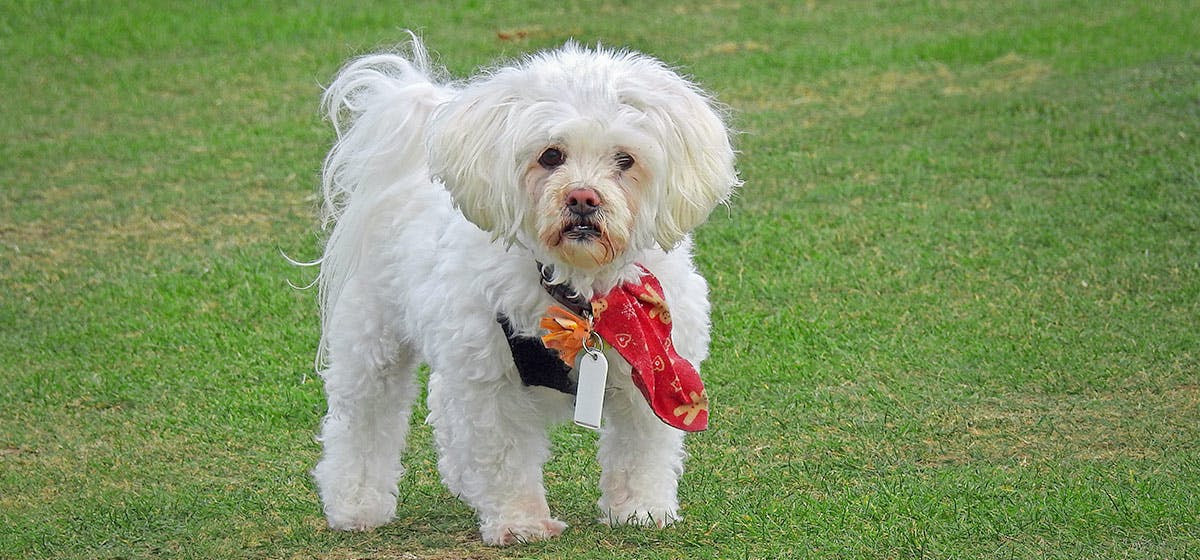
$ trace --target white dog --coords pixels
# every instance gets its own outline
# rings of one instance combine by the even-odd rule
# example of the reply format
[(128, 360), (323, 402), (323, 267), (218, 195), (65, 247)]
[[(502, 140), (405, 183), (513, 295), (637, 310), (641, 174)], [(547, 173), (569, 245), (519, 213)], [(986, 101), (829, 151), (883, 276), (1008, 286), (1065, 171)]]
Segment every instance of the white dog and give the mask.
[[(739, 187), (729, 135), (718, 106), (694, 85), (654, 59), (631, 52), (584, 48), (572, 42), (457, 83), (433, 66), (416, 36), (402, 54), (377, 54), (355, 59), (342, 69), (322, 99), (338, 138), (323, 167), (324, 219), (333, 227), (319, 265), (323, 336), (318, 357), (329, 405), (320, 436), (324, 455), (313, 471), (331, 528), (364, 531), (387, 523), (393, 518), (410, 411), (417, 393), (416, 366), (426, 362), (430, 369), (428, 401), (443, 483), (477, 512), (484, 542), (500, 545), (555, 537), (567, 526), (550, 514), (541, 469), (550, 456), (549, 426), (571, 419), (578, 373), (566, 364), (570, 353), (548, 351), (547, 310), (557, 305), (574, 310), (556, 320), (590, 357), (600, 347), (609, 364), (599, 448), (601, 522), (665, 526), (679, 519), (677, 488), (684, 464), (683, 430), (708, 422), (706, 395), (678, 384), (685, 374), (654, 384), (664, 357), (682, 372), (706, 359), (709, 337), (707, 286), (692, 264), (690, 232)], [(659, 284), (664, 298), (646, 306), (662, 336), (647, 335), (653, 366), (633, 367), (599, 328), (603, 297), (634, 285), (645, 289), (630, 300), (648, 301)], [(672, 389), (684, 397), (663, 414), (650, 403)]]

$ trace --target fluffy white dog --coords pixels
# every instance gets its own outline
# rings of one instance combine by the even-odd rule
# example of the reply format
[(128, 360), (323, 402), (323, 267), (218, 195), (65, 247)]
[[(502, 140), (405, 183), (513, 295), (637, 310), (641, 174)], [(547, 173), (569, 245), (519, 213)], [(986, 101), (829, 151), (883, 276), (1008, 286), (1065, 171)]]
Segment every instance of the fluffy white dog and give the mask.
[[(555, 537), (567, 526), (552, 516), (545, 497), (541, 467), (550, 458), (549, 426), (571, 419), (578, 373), (541, 345), (548, 307), (573, 303), (587, 327), (597, 297), (655, 277), (665, 300), (650, 312), (671, 328), (658, 344), (693, 367), (706, 358), (709, 335), (707, 284), (693, 266), (689, 233), (740, 185), (724, 116), (708, 95), (658, 61), (633, 52), (586, 48), (573, 43), (486, 71), (466, 81), (451, 81), (432, 64), (416, 36), (403, 52), (363, 56), (345, 65), (322, 99), (338, 138), (323, 167), (324, 220), (332, 229), (319, 265), (323, 336), (318, 357), (329, 405), (320, 433), (324, 454), (313, 472), (331, 528), (362, 531), (388, 523), (394, 516), (401, 462), (420, 362), (430, 365), (428, 401), (443, 483), (477, 512), (484, 542), (500, 545)], [(609, 366), (599, 447), (602, 523), (665, 526), (679, 519), (677, 488), (684, 464), (683, 432), (655, 415), (645, 381), (608, 340), (602, 347)], [(681, 420), (707, 419), (707, 398), (692, 391), (693, 402), (675, 409)], [(594, 349), (597, 335), (585, 329), (580, 336)]]

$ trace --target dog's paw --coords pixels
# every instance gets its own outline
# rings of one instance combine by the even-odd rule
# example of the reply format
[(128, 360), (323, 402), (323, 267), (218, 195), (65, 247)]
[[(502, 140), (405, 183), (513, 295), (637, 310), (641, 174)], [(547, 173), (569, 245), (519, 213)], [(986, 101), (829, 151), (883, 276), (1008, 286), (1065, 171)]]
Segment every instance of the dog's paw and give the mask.
[(664, 528), (682, 520), (682, 518), (674, 508), (646, 507), (644, 508), (621, 508), (608, 510), (604, 516), (600, 518), (599, 522), (613, 527), (625, 525), (636, 526)]
[(390, 493), (372, 491), (362, 488), (348, 496), (342, 496), (327, 503), (324, 509), (328, 524), (331, 529), (344, 531), (367, 531), (389, 523), (394, 517), (396, 505), (396, 496)]
[(481, 528), (482, 537), (485, 544), (493, 546), (506, 546), (545, 540), (559, 536), (567, 527), (567, 523), (551, 518), (513, 521), (501, 521), (485, 523)]

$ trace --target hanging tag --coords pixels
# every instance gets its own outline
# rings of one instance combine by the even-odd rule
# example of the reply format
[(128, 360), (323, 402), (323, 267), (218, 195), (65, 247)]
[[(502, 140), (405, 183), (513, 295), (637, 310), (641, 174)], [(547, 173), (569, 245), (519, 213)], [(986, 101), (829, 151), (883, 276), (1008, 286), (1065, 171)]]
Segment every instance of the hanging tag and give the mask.
[(608, 368), (608, 363), (603, 353), (596, 349), (585, 346), (584, 351), (580, 355), (578, 366), (578, 380), (574, 416), (574, 422), (581, 426), (595, 430), (599, 430)]

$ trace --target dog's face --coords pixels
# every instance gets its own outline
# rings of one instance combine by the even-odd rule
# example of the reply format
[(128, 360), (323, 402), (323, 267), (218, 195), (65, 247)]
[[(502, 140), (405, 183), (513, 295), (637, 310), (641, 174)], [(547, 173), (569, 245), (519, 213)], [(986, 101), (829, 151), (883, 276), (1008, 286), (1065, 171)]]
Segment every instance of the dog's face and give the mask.
[(643, 204), (645, 186), (652, 183), (652, 175), (648, 167), (642, 164), (636, 149), (610, 143), (585, 142), (577, 135), (574, 142), (563, 137), (533, 153), (526, 163), (521, 186), (533, 204), (533, 211), (528, 213), (528, 230), (542, 249), (550, 252), (565, 264), (586, 270), (606, 265), (628, 249), (632, 238), (641, 227), (637, 223), (638, 213)]
[(621, 261), (624, 254), (657, 245), (670, 250), (718, 204), (726, 200), (739, 183), (733, 167), (733, 153), (724, 122), (709, 100), (694, 86), (658, 62), (640, 55), (589, 50), (570, 45), (493, 72), (465, 86), (454, 99), (437, 109), (433, 116), (429, 144), (433, 174), (442, 180), (465, 217), (496, 238), (528, 247), (541, 259), (590, 271)]

